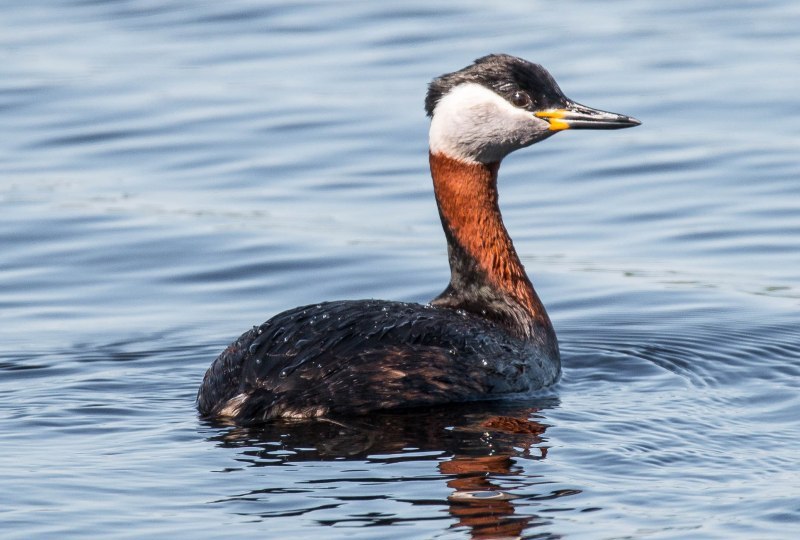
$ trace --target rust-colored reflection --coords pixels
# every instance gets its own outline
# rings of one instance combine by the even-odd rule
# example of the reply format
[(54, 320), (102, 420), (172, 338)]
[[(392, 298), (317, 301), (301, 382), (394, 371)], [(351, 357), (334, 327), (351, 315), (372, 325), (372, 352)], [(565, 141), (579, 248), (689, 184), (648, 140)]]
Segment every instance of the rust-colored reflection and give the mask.
[[(456, 476), (446, 484), (454, 490), (448, 498), (450, 514), (458, 520), (458, 526), (470, 527), (472, 539), (496, 539), (519, 538), (536, 516), (515, 516), (514, 495), (504, 491), (491, 480), (506, 475), (516, 475), (512, 454), (502, 451), (506, 444), (499, 444), (501, 453), (481, 456), (454, 456), (451, 460), (438, 464), (441, 474)], [(547, 427), (527, 418), (496, 416), (464, 429), (470, 431), (478, 429), (482, 430), (487, 440), (513, 438), (515, 445), (529, 455), (534, 445), (541, 442), (540, 436)], [(539, 460), (546, 458), (546, 448), (537, 448)]]
[[(467, 528), (474, 539), (503, 539), (518, 538), (531, 529), (548, 523), (530, 511), (529, 505), (519, 510), (521, 500), (515, 492), (517, 485), (530, 487), (536, 480), (519, 465), (518, 459), (541, 460), (547, 458), (547, 448), (542, 446), (542, 437), (547, 427), (536, 420), (539, 408), (501, 403), (472, 403), (430, 410), (395, 411), (354, 418), (323, 419), (313, 422), (290, 422), (266, 424), (257, 428), (230, 428), (218, 433), (212, 438), (223, 446), (242, 447), (236, 462), (258, 467), (283, 466), (288, 462), (321, 461), (335, 459), (381, 461), (376, 455), (403, 457), (407, 449), (417, 452), (430, 452), (429, 456), (421, 458), (434, 461), (443, 480), (451, 491), (446, 501), (448, 512), (456, 522), (452, 527)], [(269, 500), (275, 495), (273, 486), (236, 495), (233, 500)], [(389, 518), (380, 514), (372, 524), (381, 526), (413, 518), (396, 516)], [(259, 519), (274, 518), (275, 510), (267, 504), (253, 513)], [(547, 499), (572, 494), (559, 492), (542, 497)], [(419, 504), (429, 505), (432, 501), (422, 496)], [(342, 522), (355, 519), (344, 512)], [(338, 524), (339, 520), (326, 520), (326, 524)], [(357, 520), (369, 519), (359, 513)], [(442, 462), (441, 455), (451, 456)], [(521, 481), (524, 474), (530, 482)], [(527, 493), (524, 502), (531, 501)]]

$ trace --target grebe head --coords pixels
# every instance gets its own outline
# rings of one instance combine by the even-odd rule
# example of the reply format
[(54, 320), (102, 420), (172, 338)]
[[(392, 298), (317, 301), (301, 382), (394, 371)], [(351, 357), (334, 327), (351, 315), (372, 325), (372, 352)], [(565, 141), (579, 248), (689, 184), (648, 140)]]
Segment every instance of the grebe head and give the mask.
[(639, 121), (631, 117), (590, 108), (573, 102), (564, 95), (551, 75), (541, 66), (510, 55), (494, 54), (477, 59), (473, 64), (458, 71), (440, 76), (430, 83), (425, 104), (427, 114), (431, 117), (430, 136), (430, 149), (432, 154), (444, 154), (463, 161), (486, 163), (497, 163), (513, 151), (530, 145), (564, 129), (617, 129), (640, 125)]

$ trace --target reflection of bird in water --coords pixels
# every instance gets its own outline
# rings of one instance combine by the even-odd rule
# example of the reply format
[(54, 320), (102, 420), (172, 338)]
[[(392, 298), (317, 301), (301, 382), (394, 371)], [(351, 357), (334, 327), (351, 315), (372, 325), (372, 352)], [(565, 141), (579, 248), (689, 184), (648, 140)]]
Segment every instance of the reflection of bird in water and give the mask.
[[(251, 426), (234, 426), (219, 424), (222, 431), (212, 439), (225, 446), (242, 447), (250, 445), (259, 446), (267, 442), (279, 442), (287, 451), (299, 446), (303, 451), (286, 455), (282, 458), (290, 461), (325, 460), (340, 458), (360, 459), (375, 454), (387, 455), (402, 452), (407, 448), (418, 448), (423, 451), (440, 451), (449, 456), (484, 456), (492, 454), (504, 454), (530, 459), (541, 459), (548, 449), (539, 447), (546, 426), (538, 422), (538, 410), (526, 403), (501, 401), (447, 405), (429, 410), (389, 411), (344, 419), (317, 419), (311, 422), (283, 421)], [(538, 401), (552, 406), (552, 398), (542, 399)], [(270, 465), (256, 460), (253, 465)]]
[(500, 161), (508, 154), (567, 129), (617, 129), (639, 125), (636, 119), (585, 107), (568, 99), (543, 67), (509, 55), (490, 55), (459, 71), (439, 76), (430, 84), (425, 104), (430, 118), (430, 165), (435, 195), (448, 246), (451, 280), (445, 290), (427, 305), (373, 300), (354, 300), (330, 302), (290, 309), (245, 333), (218, 357), (205, 374), (197, 399), (198, 410), (206, 417), (228, 418), (242, 424), (268, 421), (277, 418), (300, 418), (360, 414), (377, 410), (461, 402), (533, 390), (555, 383), (560, 373), (559, 349), (553, 326), (521, 263), (502, 220), (498, 204), (497, 177)]
[(496, 455), (492, 456), (455, 458), (441, 463), (439, 467), (442, 474), (455, 475), (455, 478), (447, 482), (447, 486), (455, 490), (448, 498), (450, 514), (458, 520), (457, 525), (470, 527), (473, 538), (518, 538), (534, 517), (529, 515), (515, 516), (514, 496), (501, 490), (490, 479), (512, 474), (513, 461), (508, 455)]
[[(547, 506), (529, 507), (530, 500), (550, 500), (573, 494), (578, 491), (547, 491), (531, 496), (535, 484), (551, 485), (547, 480), (525, 472), (521, 463), (546, 459), (547, 451), (543, 437), (548, 426), (540, 422), (538, 409), (509, 402), (482, 402), (441, 407), (426, 411), (383, 412), (339, 421), (279, 422), (250, 427), (227, 426), (215, 439), (220, 445), (243, 448), (235, 460), (259, 467), (282, 466), (290, 463), (346, 460), (358, 465), (361, 481), (369, 483), (372, 474), (381, 482), (381, 465), (410, 460), (417, 462), (428, 460), (451, 490), (446, 500), (434, 500), (421, 493), (419, 502), (403, 498), (405, 503), (428, 505), (445, 504), (449, 515), (455, 520), (453, 527), (468, 527), (472, 538), (514, 538), (525, 530), (548, 522), (548, 518), (539, 512)], [(342, 509), (342, 524), (354, 519), (361, 522), (368, 520), (361, 513), (355, 518)], [(252, 500), (263, 497), (258, 490), (235, 496)], [(329, 486), (338, 486), (341, 478), (315, 478)], [(392, 520), (379, 513), (374, 525), (385, 524)], [(409, 477), (408, 481), (435, 480), (425, 473), (424, 479)], [(265, 490), (264, 498), (269, 498), (272, 491)], [(340, 503), (333, 494), (331, 504)]]
[[(439, 469), (443, 474), (455, 476), (446, 484), (455, 491), (449, 497), (449, 513), (458, 519), (458, 525), (471, 527), (472, 538), (490, 538), (494, 539), (519, 538), (524, 530), (535, 517), (530, 515), (515, 516), (514, 495), (504, 491), (494, 483), (498, 477), (518, 474), (522, 471), (513, 471), (514, 463), (510, 454), (501, 453), (483, 456), (456, 456), (439, 464)], [(525, 435), (521, 439), (522, 449), (527, 457), (531, 457), (531, 446), (541, 442), (540, 436), (546, 430), (545, 426), (533, 420), (507, 416), (495, 416), (483, 421), (475, 427), (483, 430), (486, 437), (503, 433), (509, 435)], [(548, 448), (538, 447), (539, 456), (534, 459), (545, 459)]]

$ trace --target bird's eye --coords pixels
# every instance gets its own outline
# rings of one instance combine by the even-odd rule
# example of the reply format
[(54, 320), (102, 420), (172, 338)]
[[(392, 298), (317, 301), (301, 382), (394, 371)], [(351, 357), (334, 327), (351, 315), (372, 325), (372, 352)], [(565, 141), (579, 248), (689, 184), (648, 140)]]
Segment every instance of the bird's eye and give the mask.
[(522, 91), (515, 91), (511, 98), (511, 103), (515, 106), (523, 108), (528, 106), (531, 104), (531, 100), (530, 96), (526, 93)]

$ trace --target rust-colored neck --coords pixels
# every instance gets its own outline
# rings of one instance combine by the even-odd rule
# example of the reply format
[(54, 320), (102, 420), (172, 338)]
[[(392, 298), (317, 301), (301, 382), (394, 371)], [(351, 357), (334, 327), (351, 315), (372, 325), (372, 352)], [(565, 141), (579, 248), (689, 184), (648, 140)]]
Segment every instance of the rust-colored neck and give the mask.
[[(496, 319), (514, 319), (508, 325), (523, 327), (535, 322), (550, 328), (550, 322), (542, 304), (525, 272), (502, 220), (498, 204), (497, 177), (499, 162), (489, 164), (464, 162), (441, 154), (430, 154), (430, 164), (436, 198), (443, 226), (447, 237), (451, 272), (450, 286), (433, 303), (485, 313), (497, 310)], [(528, 334), (523, 328), (519, 333)]]

